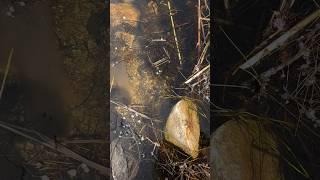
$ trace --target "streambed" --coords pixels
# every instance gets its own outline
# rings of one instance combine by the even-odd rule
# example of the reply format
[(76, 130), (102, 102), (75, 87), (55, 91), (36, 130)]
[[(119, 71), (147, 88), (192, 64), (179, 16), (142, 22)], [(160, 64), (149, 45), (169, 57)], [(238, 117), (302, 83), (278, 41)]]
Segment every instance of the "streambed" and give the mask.
[[(158, 165), (159, 161), (159, 149), (163, 142), (163, 129), (172, 107), (183, 95), (188, 94), (183, 90), (178, 90), (185, 79), (181, 78), (181, 73), (189, 76), (195, 62), (192, 58), (195, 53), (195, 48), (193, 48), (195, 35), (193, 25), (192, 13), (186, 10), (194, 10), (191, 2), (181, 3), (174, 1), (173, 6), (182, 14), (177, 15), (177, 25), (189, 24), (187, 28), (181, 28), (177, 30), (180, 39), (183, 55), (187, 61), (181, 67), (177, 54), (168, 12), (168, 6), (152, 1), (147, 2), (142, 0), (130, 1), (123, 1), (113, 0), (110, 5), (110, 13), (111, 19), (110, 26), (110, 74), (111, 112), (110, 116), (111, 124), (111, 161), (114, 173), (113, 174), (113, 179), (156, 179), (160, 177), (166, 178), (160, 173)], [(204, 125), (201, 130), (209, 135), (208, 120)], [(185, 35), (189, 35), (188, 40)], [(189, 17), (189, 21), (185, 20)], [(120, 167), (127, 167), (124, 169)]]

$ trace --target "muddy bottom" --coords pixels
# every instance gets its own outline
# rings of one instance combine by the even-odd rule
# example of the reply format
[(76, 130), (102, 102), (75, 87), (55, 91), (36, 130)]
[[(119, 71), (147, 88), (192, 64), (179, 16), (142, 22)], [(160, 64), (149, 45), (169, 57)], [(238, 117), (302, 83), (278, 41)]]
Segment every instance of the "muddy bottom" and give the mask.
[[(12, 61), (3, 96), (0, 102), (0, 116), (4, 121), (30, 129), (35, 130), (53, 139), (63, 139), (71, 136), (75, 137), (79, 136), (83, 137), (88, 136), (87, 132), (91, 132), (89, 136), (104, 137), (107, 130), (104, 101), (103, 100), (105, 87), (101, 86), (106, 77), (100, 74), (100, 78), (96, 78), (95, 81), (90, 81), (107, 69), (101, 70), (97, 70), (95, 75), (86, 69), (79, 67), (75, 61), (72, 65), (67, 65), (67, 58), (71, 55), (66, 53), (68, 49), (61, 45), (61, 34), (68, 34), (68, 29), (62, 27), (56, 24), (60, 22), (56, 17), (65, 15), (52, 6), (59, 4), (59, 8), (64, 8), (67, 4), (58, 3), (55, 1), (44, 0), (46, 1), (13, 1), (0, 1), (0, 65), (1, 79), (3, 76), (10, 50), (14, 50)], [(14, 149), (15, 142), (22, 143), (26, 143), (25, 139), (18, 137), (14, 137), (12, 143), (6, 143), (9, 148), (1, 150), (4, 154), (8, 154), (9, 160), (0, 158), (1, 170), (5, 167), (6, 171), (0, 170), (0, 177), (7, 179), (20, 179), (11, 177), (21, 173), (28, 177), (32, 174), (37, 177), (38, 173), (33, 174), (33, 168), (27, 167), (31, 164), (22, 165), (21, 160), (25, 158), (30, 159), (36, 151), (29, 154), (23, 154), (23, 158), (19, 157), (19, 150), (15, 150), (14, 155), (10, 155), (9, 149)], [(93, 19), (93, 25), (88, 22), (90, 18), (90, 14), (83, 17), (85, 22), (82, 26), (88, 35), (87, 28), (95, 30), (95, 26), (100, 22), (104, 22), (101, 15)], [(97, 54), (94, 61), (89, 61), (84, 65), (88, 67), (95, 66), (99, 60), (101, 62), (105, 61), (105, 57)], [(75, 85), (74, 77), (69, 74), (72, 72), (82, 72), (84, 71), (88, 74), (77, 74), (77, 80), (82, 82)], [(80, 19), (73, 18), (69, 23), (70, 28), (75, 29), (74, 23), (78, 23)], [(93, 36), (87, 37), (91, 42), (99, 44)], [(102, 52), (96, 44), (94, 50)], [(90, 121), (94, 129), (87, 126)], [(4, 131), (4, 135), (11, 135)], [(86, 84), (94, 84), (94, 86), (89, 86)], [(96, 128), (99, 123), (103, 125)], [(84, 76), (90, 77), (91, 79), (84, 78)], [(82, 115), (82, 120), (77, 117)], [(92, 12), (94, 12), (94, 6), (92, 6)], [(28, 162), (32, 164), (37, 162)], [(95, 112), (95, 116), (91, 115)]]

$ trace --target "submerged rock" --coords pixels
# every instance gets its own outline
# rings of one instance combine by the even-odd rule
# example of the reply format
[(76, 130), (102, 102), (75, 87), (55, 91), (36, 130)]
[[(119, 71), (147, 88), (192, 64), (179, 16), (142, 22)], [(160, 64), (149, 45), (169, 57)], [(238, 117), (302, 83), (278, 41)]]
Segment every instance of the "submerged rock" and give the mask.
[(279, 160), (275, 151), (277, 145), (276, 144), (274, 139), (269, 132), (268, 132), (255, 121), (228, 121), (216, 130), (211, 139), (210, 152), (211, 180), (256, 180), (256, 179), (263, 180), (278, 180), (283, 179), (280, 171)]
[(165, 139), (171, 143), (175, 145), (194, 158), (198, 157), (199, 151), (198, 153), (199, 143), (200, 131), (199, 118), (197, 112), (197, 107), (192, 101), (188, 100), (180, 100), (173, 108), (166, 123), (165, 132)]
[(111, 158), (112, 176), (113, 180), (130, 180), (134, 179), (137, 174), (138, 170), (138, 163), (136, 159), (130, 154), (126, 153), (125, 152), (123, 148), (119, 139), (116, 139), (112, 141), (111, 146)]

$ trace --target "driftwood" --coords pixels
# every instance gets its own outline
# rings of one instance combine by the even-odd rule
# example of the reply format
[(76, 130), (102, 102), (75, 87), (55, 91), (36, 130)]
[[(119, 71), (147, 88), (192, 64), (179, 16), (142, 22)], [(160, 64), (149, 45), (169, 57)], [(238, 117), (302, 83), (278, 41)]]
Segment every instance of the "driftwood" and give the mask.
[[(40, 132), (33, 131), (26, 129), (0, 121), (0, 127), (18, 135), (19, 135), (42, 145), (56, 151), (61, 153), (67, 157), (71, 158), (75, 160), (79, 161), (96, 170), (102, 174), (108, 176), (110, 176), (110, 168), (105, 167), (97, 163), (87, 159), (84, 157), (74, 152), (66, 147), (47, 137), (39, 133)], [(30, 132), (34, 133), (35, 134), (40, 137), (37, 137), (33, 136), (26, 133), (27, 132), (31, 133)], [(24, 132), (22, 131), (26, 131), (26, 132)]]
[(251, 67), (257, 63), (263, 58), (275, 51), (275, 50), (280, 48), (284, 46), (286, 42), (300, 31), (309, 24), (320, 16), (320, 9), (317, 10), (290, 29), (285, 33), (256, 54), (239, 67), (241, 69), (247, 69)]

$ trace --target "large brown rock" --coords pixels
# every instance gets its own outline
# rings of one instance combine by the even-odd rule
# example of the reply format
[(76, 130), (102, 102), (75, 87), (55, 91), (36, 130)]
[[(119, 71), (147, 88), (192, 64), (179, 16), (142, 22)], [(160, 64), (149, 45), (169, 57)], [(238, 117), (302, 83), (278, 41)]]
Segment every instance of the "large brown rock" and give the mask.
[(166, 123), (165, 132), (165, 139), (180, 148), (185, 152), (194, 158), (198, 157), (199, 151), (198, 153), (199, 143), (200, 131), (199, 118), (197, 112), (197, 107), (192, 101), (188, 100), (180, 100), (173, 108), (170, 114)]
[(273, 137), (259, 124), (255, 121), (229, 121), (224, 124), (215, 131), (211, 138), (210, 153), (211, 179), (216, 180), (276, 180), (283, 179), (280, 171), (278, 158), (275, 155), (276, 143)]

